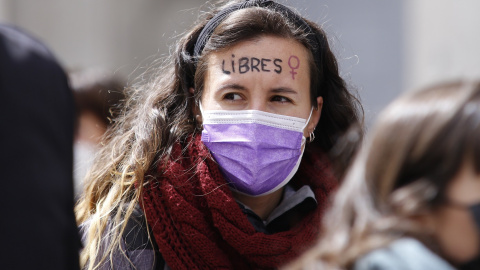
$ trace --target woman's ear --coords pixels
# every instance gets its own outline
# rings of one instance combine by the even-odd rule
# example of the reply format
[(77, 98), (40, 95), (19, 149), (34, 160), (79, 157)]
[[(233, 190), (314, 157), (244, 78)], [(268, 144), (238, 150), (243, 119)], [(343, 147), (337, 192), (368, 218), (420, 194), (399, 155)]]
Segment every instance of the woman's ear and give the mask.
[(429, 213), (425, 213), (419, 214), (408, 218), (413, 222), (413, 223), (421, 228), (424, 232), (425, 233), (431, 235), (435, 233), (437, 229), (437, 225), (439, 221), (438, 221), (433, 213), (427, 212)]
[(313, 131), (318, 124), (318, 123), (320, 119), (323, 106), (323, 97), (319, 96), (318, 98), (317, 96), (317, 107), (313, 110), (310, 122), (309, 127), (310, 132), (314, 132)]
[(309, 137), (311, 133), (313, 133), (316, 127), (317, 126), (321, 116), (321, 113), (323, 105), (323, 97), (317, 97), (317, 107), (313, 109), (312, 114), (305, 130), (304, 131), (304, 136), (308, 138)]
[[(200, 110), (195, 102), (192, 102), (192, 107), (191, 109), (193, 117), (197, 124), (201, 125), (202, 121), (202, 118)], [(194, 92), (194, 88), (190, 87), (192, 88), (189, 88), (189, 91), (192, 95), (193, 98)]]

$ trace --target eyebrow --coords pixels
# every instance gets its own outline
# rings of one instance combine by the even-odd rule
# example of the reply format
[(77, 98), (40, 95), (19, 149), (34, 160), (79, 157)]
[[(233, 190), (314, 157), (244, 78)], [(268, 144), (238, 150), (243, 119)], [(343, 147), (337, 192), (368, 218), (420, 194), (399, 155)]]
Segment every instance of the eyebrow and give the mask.
[(219, 92), (226, 89), (243, 90), (243, 91), (248, 90), (245, 87), (239, 84), (234, 83), (232, 84), (228, 84), (224, 85), (217, 89), (217, 92)]
[[(229, 89), (245, 91), (247, 90), (247, 88), (239, 84), (235, 83), (231, 84), (228, 84), (224, 85), (217, 89), (217, 92), (224, 91), (222, 90)], [(298, 92), (288, 87), (278, 87), (277, 88), (273, 88), (269, 91), (271, 92), (276, 93), (283, 93), (298, 94)]]
[(274, 88), (270, 90), (271, 92), (276, 93), (286, 93), (297, 94), (299, 93), (291, 88), (287, 87), (277, 87), (279, 88)]

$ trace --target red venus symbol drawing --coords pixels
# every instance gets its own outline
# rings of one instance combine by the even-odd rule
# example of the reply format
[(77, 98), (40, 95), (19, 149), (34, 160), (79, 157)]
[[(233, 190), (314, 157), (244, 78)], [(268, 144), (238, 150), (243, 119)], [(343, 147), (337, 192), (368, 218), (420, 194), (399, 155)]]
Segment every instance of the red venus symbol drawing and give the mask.
[[(292, 79), (294, 80), (297, 73), (295, 70), (299, 68), (300, 62), (299, 58), (297, 56), (293, 55), (289, 57), (288, 64), (291, 69), (292, 69), (290, 73), (292, 74)], [(292, 63), (292, 58), (296, 60), (296, 66), (293, 66)]]

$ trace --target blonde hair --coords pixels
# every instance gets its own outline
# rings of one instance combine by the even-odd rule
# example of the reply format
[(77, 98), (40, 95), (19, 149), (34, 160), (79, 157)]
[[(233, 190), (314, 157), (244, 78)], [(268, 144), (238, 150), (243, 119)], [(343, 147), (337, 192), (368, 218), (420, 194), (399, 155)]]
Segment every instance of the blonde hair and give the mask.
[(443, 203), (445, 188), (449, 182), (461, 168), (465, 161), (473, 161), (475, 170), (480, 174), (480, 94), (480, 83), (459, 81), (437, 85), (421, 91), (408, 93), (395, 101), (382, 112), (375, 126), (347, 174), (345, 180), (335, 196), (332, 208), (328, 211), (323, 225), (324, 231), (320, 242), (300, 259), (287, 267), (287, 269), (350, 269), (357, 259), (370, 251), (387, 245), (392, 241), (404, 236), (415, 237), (428, 246), (432, 243), (427, 230), (415, 221), (416, 217), (434, 209)]

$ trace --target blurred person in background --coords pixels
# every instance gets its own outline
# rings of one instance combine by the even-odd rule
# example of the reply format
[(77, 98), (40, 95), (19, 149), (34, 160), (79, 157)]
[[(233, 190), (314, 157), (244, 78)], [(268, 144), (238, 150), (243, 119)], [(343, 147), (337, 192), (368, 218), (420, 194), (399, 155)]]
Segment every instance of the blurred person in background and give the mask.
[(0, 108), (0, 154), (2, 193), (0, 200), (3, 216), (0, 225), (2, 250), (0, 254), (2, 269), (79, 269), (79, 261), (80, 241), (73, 211), (74, 203), (72, 173), (72, 157), (74, 118), (74, 104), (72, 94), (68, 86), (66, 75), (49, 50), (42, 43), (15, 27), (6, 25), (0, 25), (0, 96), (3, 104)]
[(323, 30), (291, 9), (273, 1), (254, 0), (250, 1), (229, 1), (205, 14), (193, 28), (180, 39), (173, 54), (150, 82), (133, 88), (122, 112), (113, 127), (107, 130), (105, 144), (87, 176), (86, 190), (76, 209), (83, 233), (85, 246), (82, 252), (82, 264), (87, 269), (220, 269), (272, 269), (294, 259), (316, 240), (329, 194), (337, 185), (329, 152), (340, 136), (352, 125), (361, 121), (361, 106), (339, 75), (337, 63)]
[(418, 92), (411, 92), (396, 100), (384, 110), (334, 198), (334, 202), (324, 221), (324, 234), (317, 246), (305, 254), (300, 260), (285, 269), (295, 269), (413, 270), (428, 269), (442, 270), (453, 269), (480, 269), (480, 82), (460, 81), (436, 85)]
[(120, 77), (100, 68), (88, 68), (72, 71), (68, 74), (71, 87), (73, 91), (75, 103), (77, 119), (74, 141), (74, 183), (75, 197), (79, 198), (83, 189), (83, 180), (88, 170), (91, 166), (95, 155), (100, 147), (101, 139), (108, 127), (113, 124), (121, 105), (125, 98), (124, 91), (124, 81)]

